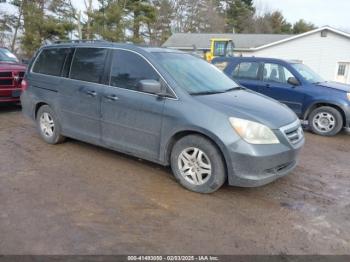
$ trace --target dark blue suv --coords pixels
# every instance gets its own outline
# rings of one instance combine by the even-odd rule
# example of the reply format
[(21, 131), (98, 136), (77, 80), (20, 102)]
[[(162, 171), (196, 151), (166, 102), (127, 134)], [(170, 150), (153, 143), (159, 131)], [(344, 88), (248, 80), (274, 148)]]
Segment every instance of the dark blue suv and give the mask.
[(269, 58), (247, 57), (231, 57), (227, 58), (215, 58), (212, 63), (222, 70), (230, 77), (243, 86), (260, 93), (273, 98), (288, 106), (297, 114), (299, 118), (307, 122), (311, 130), (318, 135), (331, 136), (335, 135), (344, 127), (349, 129), (350, 125), (350, 86), (343, 84), (332, 82), (327, 82), (305, 65), (301, 63)]

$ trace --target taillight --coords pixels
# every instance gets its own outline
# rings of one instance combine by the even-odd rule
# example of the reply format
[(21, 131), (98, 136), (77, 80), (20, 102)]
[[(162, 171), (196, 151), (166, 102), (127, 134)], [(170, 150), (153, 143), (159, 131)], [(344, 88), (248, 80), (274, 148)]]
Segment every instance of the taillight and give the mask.
[(28, 88), (28, 83), (24, 78), (21, 82), (21, 87), (22, 91), (26, 91)]

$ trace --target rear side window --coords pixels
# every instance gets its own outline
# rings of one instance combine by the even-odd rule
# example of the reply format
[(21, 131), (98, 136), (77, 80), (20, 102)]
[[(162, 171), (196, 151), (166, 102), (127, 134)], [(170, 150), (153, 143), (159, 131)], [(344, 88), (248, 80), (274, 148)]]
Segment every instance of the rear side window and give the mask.
[(67, 54), (71, 51), (67, 48), (56, 48), (54, 49), (45, 49), (42, 51), (37, 59), (33, 68), (33, 72), (43, 74), (55, 76), (60, 76), (62, 71)]
[(288, 69), (281, 65), (277, 64), (269, 63), (265, 63), (264, 66), (263, 76), (263, 80), (269, 82), (274, 82), (278, 83), (287, 84), (289, 78), (292, 77), (293, 77), (293, 75)]
[(103, 76), (105, 62), (106, 58), (107, 50), (102, 48), (77, 48), (75, 52), (74, 57), (72, 63), (70, 74), (70, 78), (90, 82), (96, 83), (100, 83)]
[(129, 51), (119, 50), (114, 51), (110, 76), (110, 85), (122, 88), (134, 90), (138, 90), (138, 84), (140, 80), (149, 80), (151, 79), (159, 81), (161, 79), (157, 73), (147, 61), (139, 55)]
[(237, 79), (258, 80), (259, 64), (260, 63), (254, 62), (242, 62), (236, 66), (234, 71), (233, 74), (233, 78), (236, 79)]

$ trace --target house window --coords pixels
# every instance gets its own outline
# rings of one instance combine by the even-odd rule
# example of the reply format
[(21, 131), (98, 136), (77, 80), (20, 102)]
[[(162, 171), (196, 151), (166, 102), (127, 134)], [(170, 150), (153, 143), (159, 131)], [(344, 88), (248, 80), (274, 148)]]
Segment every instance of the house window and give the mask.
[(346, 68), (346, 64), (339, 64), (338, 71), (338, 76), (345, 76)]

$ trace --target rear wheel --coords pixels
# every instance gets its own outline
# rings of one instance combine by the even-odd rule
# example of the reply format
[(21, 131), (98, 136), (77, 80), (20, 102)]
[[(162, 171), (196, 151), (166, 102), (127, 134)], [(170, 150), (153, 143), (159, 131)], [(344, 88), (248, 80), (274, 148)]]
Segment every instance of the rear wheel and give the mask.
[(312, 111), (309, 117), (309, 124), (312, 131), (316, 134), (326, 136), (333, 136), (340, 132), (343, 126), (343, 119), (341, 113), (336, 109), (332, 107), (326, 106), (322, 106)]
[(61, 127), (58, 119), (56, 115), (52, 109), (49, 106), (45, 105), (39, 108), (37, 115), (37, 126), (40, 134), (44, 141), (50, 144), (57, 144), (63, 142), (65, 139), (65, 137), (61, 135)]
[(181, 185), (192, 191), (202, 193), (210, 193), (219, 189), (224, 183), (226, 179), (226, 172), (224, 163), (220, 152), (216, 146), (209, 140), (199, 135), (190, 135), (180, 139), (174, 146), (171, 155), (171, 165), (174, 175)]

